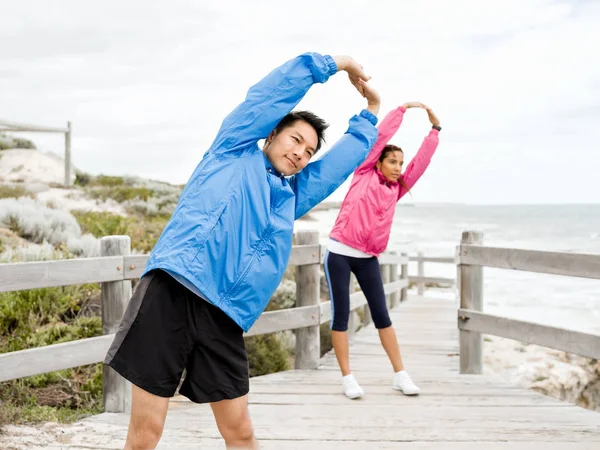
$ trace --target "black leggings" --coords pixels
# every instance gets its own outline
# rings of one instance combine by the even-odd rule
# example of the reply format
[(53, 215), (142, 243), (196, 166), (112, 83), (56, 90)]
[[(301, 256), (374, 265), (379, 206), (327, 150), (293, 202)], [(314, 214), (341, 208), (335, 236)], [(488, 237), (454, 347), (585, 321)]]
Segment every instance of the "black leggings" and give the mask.
[(341, 255), (327, 251), (325, 256), (324, 267), (330, 293), (332, 312), (331, 330), (347, 332), (350, 308), (349, 292), (350, 274), (354, 274), (366, 298), (374, 324), (377, 329), (387, 328), (392, 324), (388, 312), (378, 259), (374, 257), (370, 258), (358, 258)]

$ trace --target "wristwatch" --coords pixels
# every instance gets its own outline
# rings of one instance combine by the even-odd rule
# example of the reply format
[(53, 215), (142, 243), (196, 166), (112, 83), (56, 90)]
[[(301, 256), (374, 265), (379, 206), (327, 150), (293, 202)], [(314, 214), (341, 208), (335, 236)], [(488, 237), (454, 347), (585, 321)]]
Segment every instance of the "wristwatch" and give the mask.
[(440, 131), (441, 131), (442, 128), (440, 126), (434, 125), (433, 124), (432, 128), (437, 130)]

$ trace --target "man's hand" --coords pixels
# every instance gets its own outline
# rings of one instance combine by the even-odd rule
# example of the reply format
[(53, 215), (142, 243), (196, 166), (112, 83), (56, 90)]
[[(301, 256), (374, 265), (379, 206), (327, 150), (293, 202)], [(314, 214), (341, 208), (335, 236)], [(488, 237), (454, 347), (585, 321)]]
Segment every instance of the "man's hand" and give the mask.
[(426, 111), (428, 115), (428, 117), (430, 121), (433, 126), (440, 126), (440, 122), (438, 118), (431, 109), (427, 106), (423, 104), (422, 106)]
[(351, 82), (363, 97), (365, 97), (365, 94), (363, 90), (363, 86), (358, 82), (361, 80), (368, 81), (372, 78), (366, 75), (363, 70), (362, 66), (357, 63), (354, 59), (349, 56), (343, 55), (338, 56), (334, 56), (333, 58), (338, 68), (338, 71), (346, 71)]
[(378, 92), (371, 86), (369, 86), (367, 82), (372, 78), (365, 74), (362, 66), (349, 56), (342, 55), (333, 57), (339, 71), (346, 71), (350, 81), (362, 96), (367, 99), (368, 104), (366, 109), (376, 116), (379, 112), (380, 106), (380, 98)]
[[(368, 105), (366, 109), (376, 116), (379, 112), (380, 108), (380, 97), (377, 91), (364, 80), (360, 79), (359, 82), (359, 86), (361, 87), (363, 96), (367, 99)], [(361, 92), (361, 90), (358, 91)]]

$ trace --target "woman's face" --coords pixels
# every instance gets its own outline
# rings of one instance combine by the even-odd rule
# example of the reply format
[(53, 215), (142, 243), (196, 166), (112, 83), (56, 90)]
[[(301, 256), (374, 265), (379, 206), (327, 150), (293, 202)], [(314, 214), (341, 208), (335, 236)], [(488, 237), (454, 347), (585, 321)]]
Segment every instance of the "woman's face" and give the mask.
[(397, 182), (400, 177), (402, 172), (402, 168), (404, 160), (404, 154), (400, 151), (390, 151), (385, 157), (383, 161), (378, 161), (376, 166), (387, 180)]

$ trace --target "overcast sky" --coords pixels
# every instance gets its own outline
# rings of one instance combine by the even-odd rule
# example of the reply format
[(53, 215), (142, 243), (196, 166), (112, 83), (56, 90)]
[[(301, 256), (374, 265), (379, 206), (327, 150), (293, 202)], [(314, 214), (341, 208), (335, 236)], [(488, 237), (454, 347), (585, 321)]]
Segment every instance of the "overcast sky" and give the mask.
[[(248, 88), (273, 68), (300, 53), (349, 54), (362, 64), (383, 98), (381, 117), (402, 102), (416, 100), (429, 104), (441, 119), (440, 145), (428, 170), (413, 191), (413, 202), (509, 203), (600, 203), (597, 175), (599, 165), (600, 115), (600, 0), (419, 0), (261, 1), (107, 0), (93, 3), (79, 0), (29, 1), (0, 0), (0, 119), (62, 127), (69, 119), (73, 124), (73, 162), (79, 169), (96, 174), (131, 174), (184, 184), (212, 141), (224, 116), (243, 99)], [(348, 118), (362, 109), (364, 101), (354, 90), (343, 73), (312, 89), (298, 107), (312, 110), (331, 122), (326, 149), (346, 130)], [(412, 156), (430, 127), (424, 110), (410, 110), (393, 142)], [(42, 149), (63, 153), (62, 136), (30, 135)], [(331, 197), (343, 198), (348, 182)]]

